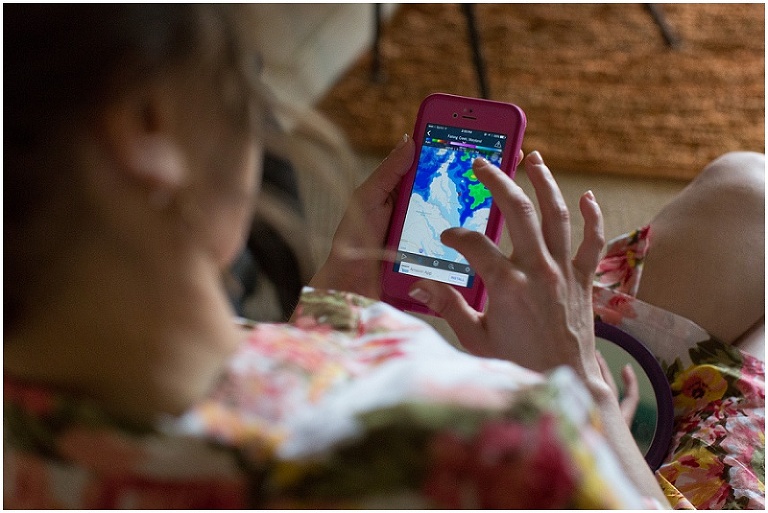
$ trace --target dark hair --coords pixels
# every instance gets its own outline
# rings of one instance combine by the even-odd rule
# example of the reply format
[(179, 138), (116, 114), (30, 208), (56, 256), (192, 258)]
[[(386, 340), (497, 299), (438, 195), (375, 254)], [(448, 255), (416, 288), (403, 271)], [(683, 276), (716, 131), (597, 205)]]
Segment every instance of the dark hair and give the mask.
[[(206, 74), (215, 80), (225, 80), (224, 75), (242, 72), (244, 58), (242, 34), (238, 27), (238, 9), (229, 5), (175, 4), (4, 4), (4, 208), (4, 333), (13, 325), (21, 307), (19, 298), (34, 267), (45, 262), (38, 255), (51, 251), (50, 244), (43, 250), (44, 241), (30, 241), (27, 231), (31, 218), (36, 215), (51, 215), (55, 202), (76, 190), (78, 177), (71, 162), (72, 133), (87, 125), (89, 119), (110, 101), (170, 70), (190, 66), (205, 67)], [(245, 122), (247, 94), (244, 84), (234, 105), (229, 97), (230, 118), (241, 125)], [(76, 208), (76, 199), (70, 199), (67, 208)], [(217, 88), (212, 83), (212, 91), (227, 91), (226, 87)]]

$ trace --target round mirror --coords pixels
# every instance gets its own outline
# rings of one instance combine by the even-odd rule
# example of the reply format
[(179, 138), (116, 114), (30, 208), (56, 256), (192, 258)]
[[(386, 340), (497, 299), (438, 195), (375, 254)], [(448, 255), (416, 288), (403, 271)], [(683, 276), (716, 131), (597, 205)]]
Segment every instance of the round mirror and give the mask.
[(596, 344), (597, 350), (601, 352), (609, 367), (623, 398), (623, 381), (621, 377), (621, 369), (627, 364), (631, 365), (637, 377), (639, 393), (639, 402), (631, 428), (632, 433), (649, 466), (655, 470), (661, 465), (668, 449), (673, 432), (674, 414), (671, 390), (663, 370), (654, 356), (642, 343), (619, 328), (599, 321), (595, 323)]

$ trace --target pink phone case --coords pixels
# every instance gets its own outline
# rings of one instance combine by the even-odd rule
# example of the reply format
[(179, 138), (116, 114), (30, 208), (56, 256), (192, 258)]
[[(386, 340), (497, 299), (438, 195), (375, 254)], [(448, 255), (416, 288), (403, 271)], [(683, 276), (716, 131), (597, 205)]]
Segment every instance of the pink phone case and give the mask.
[[(400, 309), (431, 314), (435, 313), (408, 296), (408, 292), (413, 283), (427, 276), (404, 274), (395, 269), (406, 269), (410, 272), (427, 273), (431, 276), (439, 273), (443, 281), (450, 279), (461, 281), (465, 276), (454, 271), (455, 263), (434, 257), (424, 250), (401, 251), (400, 244), (409, 203), (414, 192), (414, 183), (420, 162), (434, 157), (442, 148), (464, 153), (464, 170), (470, 157), (478, 152), (484, 156), (501, 157), (500, 169), (513, 178), (526, 124), (525, 114), (520, 108), (512, 104), (438, 93), (426, 97), (420, 107), (413, 134), (416, 145), (416, 157), (412, 166), (402, 180), (386, 243), (388, 254), (398, 254), (394, 261), (384, 261), (382, 272), (382, 300)], [(469, 280), (470, 286), (454, 285), (472, 307), (479, 311), (484, 309), (487, 298), (484, 282), (477, 274)], [(501, 214), (495, 204), (491, 203), (485, 234), (497, 244), (500, 238), (503, 222)], [(459, 182), (454, 181), (455, 199), (461, 212), (462, 197), (466, 197), (468, 191), (458, 191)], [(442, 173), (454, 179), (447, 171), (419, 174), (433, 180)], [(500, 155), (492, 146), (501, 142), (501, 135), (507, 140)], [(449, 163), (441, 163), (445, 169), (451, 169)], [(463, 262), (455, 265), (468, 269)], [(475, 177), (466, 180), (460, 180), (463, 184)], [(424, 188), (422, 194), (430, 194)], [(424, 134), (429, 126), (429, 135)]]

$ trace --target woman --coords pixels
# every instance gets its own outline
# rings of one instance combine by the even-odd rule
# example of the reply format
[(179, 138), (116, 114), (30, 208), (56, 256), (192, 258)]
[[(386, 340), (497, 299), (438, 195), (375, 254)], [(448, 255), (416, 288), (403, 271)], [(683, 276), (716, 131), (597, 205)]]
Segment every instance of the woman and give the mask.
[(508, 259), (482, 236), (458, 229), (444, 233), (444, 242), (463, 252), (489, 285), (490, 302), (486, 314), (473, 313), (446, 287), (420, 281), (411, 293), (449, 321), (466, 348), (485, 359), (454, 351), (419, 321), (362, 296), (377, 298), (378, 262), (349, 260), (351, 255), (380, 250), (391, 212), (394, 190), (413, 159), (415, 145), (406, 137), (355, 194), (354, 203), (339, 226), (331, 253), (302, 299), (292, 325), (236, 326), (221, 284), (221, 274), (242, 246), (255, 196), (268, 105), (255, 79), (255, 59), (249, 52), (247, 14), (232, 6), (9, 6), (5, 7), (5, 216), (6, 272), (4, 350), (6, 446), (4, 500), (6, 507), (408, 507), (636, 507), (664, 505), (665, 496), (634, 444), (613, 391), (600, 376), (593, 337), (592, 282), (603, 244), (601, 212), (590, 192), (580, 199), (585, 239), (572, 258), (567, 211), (557, 186), (536, 151), (524, 160), (542, 211), (541, 224), (528, 197), (496, 168), (478, 160), (473, 169), (493, 193), (510, 226), (515, 253)]

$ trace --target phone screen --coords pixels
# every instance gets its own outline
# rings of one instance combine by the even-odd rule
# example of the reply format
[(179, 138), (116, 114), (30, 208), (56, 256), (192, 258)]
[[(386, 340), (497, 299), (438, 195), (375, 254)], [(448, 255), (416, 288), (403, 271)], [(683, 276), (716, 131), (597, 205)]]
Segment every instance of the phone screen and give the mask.
[(453, 249), (441, 244), (440, 234), (450, 227), (462, 227), (484, 233), (488, 223), (491, 205), (491, 195), (487, 188), (477, 180), (472, 169), (472, 162), (478, 157), (482, 157), (501, 168), (501, 159), (507, 135), (466, 128), (433, 124), (427, 124), (404, 222), (402, 233), (398, 245), (398, 253), (394, 266), (394, 272), (430, 279), (464, 287), (472, 287), (475, 274), (464, 257)]

